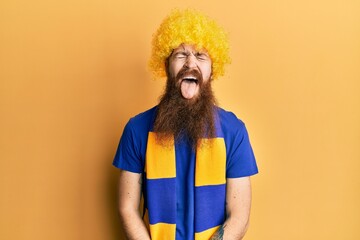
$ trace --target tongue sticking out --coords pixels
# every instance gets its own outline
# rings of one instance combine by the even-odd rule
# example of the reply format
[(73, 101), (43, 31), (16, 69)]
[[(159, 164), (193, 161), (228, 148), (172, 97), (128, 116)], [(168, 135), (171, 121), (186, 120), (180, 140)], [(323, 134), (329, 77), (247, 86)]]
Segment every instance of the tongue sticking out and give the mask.
[(194, 81), (186, 80), (186, 79), (181, 82), (181, 90), (182, 96), (186, 99), (191, 99), (196, 96), (196, 95), (198, 91), (198, 84)]

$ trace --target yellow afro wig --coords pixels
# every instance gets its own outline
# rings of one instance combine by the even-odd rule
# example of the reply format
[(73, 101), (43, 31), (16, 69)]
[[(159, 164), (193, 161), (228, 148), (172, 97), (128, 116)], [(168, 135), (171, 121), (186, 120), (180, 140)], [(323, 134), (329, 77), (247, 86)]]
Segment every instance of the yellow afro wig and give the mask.
[(166, 76), (165, 62), (175, 48), (184, 43), (185, 44), (194, 45), (199, 49), (206, 49), (212, 60), (212, 73), (213, 79), (217, 79), (219, 76), (223, 76), (225, 71), (225, 64), (230, 63), (229, 50), (229, 44), (227, 34), (216, 22), (198, 11), (190, 9), (182, 10), (176, 10), (171, 11), (171, 14), (164, 19), (156, 33), (153, 35), (151, 56), (149, 62), (149, 69), (153, 72), (154, 76), (162, 78)]

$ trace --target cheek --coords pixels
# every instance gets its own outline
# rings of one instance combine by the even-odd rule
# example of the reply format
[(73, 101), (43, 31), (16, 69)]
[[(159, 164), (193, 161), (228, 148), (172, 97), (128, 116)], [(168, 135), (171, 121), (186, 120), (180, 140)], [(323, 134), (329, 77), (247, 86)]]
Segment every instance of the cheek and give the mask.
[(180, 64), (172, 63), (171, 65), (170, 63), (169, 69), (169, 73), (171, 77), (176, 77), (177, 73), (179, 72), (181, 68)]
[(208, 80), (210, 79), (212, 70), (211, 65), (206, 65), (205, 67), (204, 65), (203, 72), (202, 70), (204, 80)]

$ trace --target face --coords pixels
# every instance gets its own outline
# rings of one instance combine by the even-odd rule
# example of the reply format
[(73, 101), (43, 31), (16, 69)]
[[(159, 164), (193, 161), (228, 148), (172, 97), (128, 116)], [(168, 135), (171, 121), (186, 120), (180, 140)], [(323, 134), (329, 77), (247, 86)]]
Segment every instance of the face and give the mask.
[(170, 78), (176, 80), (176, 85), (180, 87), (181, 93), (184, 98), (189, 100), (194, 99), (198, 96), (201, 85), (206, 84), (210, 81), (212, 70), (212, 64), (211, 59), (206, 50), (201, 50), (197, 49), (192, 45), (182, 44), (174, 50), (168, 60), (168, 73)]

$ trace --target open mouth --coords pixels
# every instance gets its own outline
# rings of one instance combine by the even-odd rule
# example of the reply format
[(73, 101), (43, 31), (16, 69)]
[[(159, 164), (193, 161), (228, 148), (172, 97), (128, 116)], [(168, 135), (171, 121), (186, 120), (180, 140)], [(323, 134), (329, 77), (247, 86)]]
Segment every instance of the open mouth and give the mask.
[(185, 77), (181, 78), (180, 87), (182, 96), (186, 99), (191, 99), (196, 96), (199, 91), (199, 87), (200, 81), (195, 76), (191, 75), (185, 75)]
[(193, 83), (198, 84), (198, 80), (194, 77), (184, 77), (182, 80), (183, 83), (184, 81), (188, 83)]

